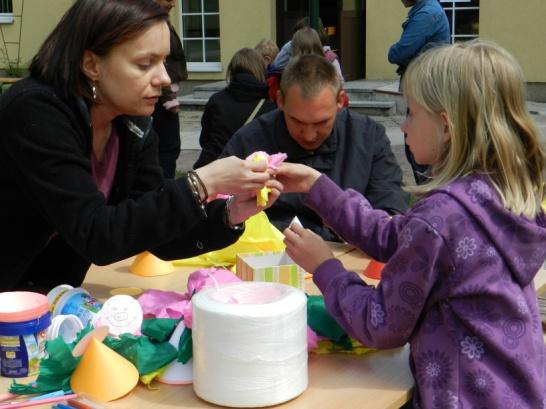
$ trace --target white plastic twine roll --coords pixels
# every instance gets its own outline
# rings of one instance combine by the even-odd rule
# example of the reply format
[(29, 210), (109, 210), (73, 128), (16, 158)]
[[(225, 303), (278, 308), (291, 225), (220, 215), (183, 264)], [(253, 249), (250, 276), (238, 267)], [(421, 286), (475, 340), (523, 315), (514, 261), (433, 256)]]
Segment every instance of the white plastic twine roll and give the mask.
[(306, 389), (308, 383), (307, 360), (306, 297), (302, 291), (282, 284), (262, 282), (241, 282), (203, 290), (192, 298), (193, 310), (192, 321), (194, 390), (199, 397), (214, 404), (235, 407), (260, 407), (278, 404), (296, 397)]

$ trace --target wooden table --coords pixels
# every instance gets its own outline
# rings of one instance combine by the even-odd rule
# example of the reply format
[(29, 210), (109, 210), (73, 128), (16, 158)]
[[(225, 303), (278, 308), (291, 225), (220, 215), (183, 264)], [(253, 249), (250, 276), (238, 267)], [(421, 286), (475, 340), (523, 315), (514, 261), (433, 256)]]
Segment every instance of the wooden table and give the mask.
[[(309, 355), (309, 385), (306, 391), (298, 397), (274, 408), (299, 409), (363, 409), (397, 409), (410, 399), (414, 382), (408, 366), (409, 346), (397, 349), (378, 351), (361, 356), (345, 354)], [(127, 271), (132, 259), (128, 259), (105, 267), (92, 266), (83, 285), (92, 295), (102, 299), (108, 298), (112, 289), (120, 287), (134, 286), (144, 289), (153, 288), (180, 291), (185, 291), (188, 274), (196, 269), (191, 267), (177, 267), (173, 273), (164, 276), (148, 277), (135, 276)], [(152, 391), (139, 384), (132, 392), (123, 398), (105, 405), (107, 408), (132, 409), (138, 408), (157, 409), (178, 408), (182, 409), (197, 408), (219, 408), (217, 406), (204, 401), (196, 396), (191, 386), (172, 386), (155, 382)], [(334, 253), (350, 271), (362, 272), (369, 260), (364, 254), (346, 245), (332, 244)], [(541, 270), (534, 281), (538, 292), (546, 290), (546, 270)], [(306, 280), (306, 293), (319, 293), (312, 281)], [(11, 380), (0, 377), (0, 392), (6, 390)], [(50, 408), (49, 404), (36, 408)], [(367, 279), (371, 283), (377, 283)]]
[[(320, 409), (336, 408), (351, 409), (397, 409), (410, 399), (414, 382), (409, 369), (408, 363), (409, 347), (373, 352), (361, 356), (347, 354), (309, 355), (309, 386), (303, 394), (289, 402), (275, 406), (275, 408)], [(180, 291), (185, 291), (188, 274), (199, 267), (177, 267), (173, 273), (164, 276), (148, 277), (141, 277), (127, 271), (132, 259), (128, 259), (105, 267), (92, 266), (87, 276), (83, 287), (96, 297), (102, 299), (110, 298), (110, 291), (115, 288), (131, 286), (146, 289), (150, 288)], [(153, 409), (180, 408), (219, 408), (217, 406), (204, 401), (196, 396), (191, 385), (183, 386), (174, 386), (153, 382), (154, 391), (140, 384), (124, 398), (104, 405), (108, 408), (132, 409), (139, 408)], [(343, 261), (348, 268), (361, 271), (368, 261), (366, 256), (346, 245), (332, 244), (334, 254)], [(311, 280), (306, 280), (306, 292), (318, 294), (318, 290)], [(7, 390), (10, 380), (6, 378), (0, 378), (0, 392)], [(36, 408), (48, 408), (52, 405), (36, 406)]]

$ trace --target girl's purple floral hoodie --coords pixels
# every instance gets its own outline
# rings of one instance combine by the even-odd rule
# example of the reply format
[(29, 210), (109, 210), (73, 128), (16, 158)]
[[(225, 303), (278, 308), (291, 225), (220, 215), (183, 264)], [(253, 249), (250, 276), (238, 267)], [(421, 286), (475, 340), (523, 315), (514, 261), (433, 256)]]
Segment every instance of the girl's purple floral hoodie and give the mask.
[(322, 263), (314, 273), (314, 281), (324, 294), (328, 310), (350, 335), (369, 347), (392, 348), (411, 343), (410, 366), (416, 382), (413, 402), (416, 408), (491, 409), (516, 408), (546, 408), (546, 353), (533, 279), (546, 257), (546, 219), (543, 213), (533, 220), (515, 215), (503, 207), (497, 192), (486, 176), (478, 174), (456, 180), (422, 199), (407, 214), (390, 217), (385, 211), (373, 210), (363, 196), (352, 190), (343, 191), (324, 175), (320, 177), (307, 196), (306, 204), (313, 209), (343, 238), (375, 259), (386, 263), (380, 284), (376, 288), (366, 285), (356, 273), (346, 271), (338, 260), (332, 259)]

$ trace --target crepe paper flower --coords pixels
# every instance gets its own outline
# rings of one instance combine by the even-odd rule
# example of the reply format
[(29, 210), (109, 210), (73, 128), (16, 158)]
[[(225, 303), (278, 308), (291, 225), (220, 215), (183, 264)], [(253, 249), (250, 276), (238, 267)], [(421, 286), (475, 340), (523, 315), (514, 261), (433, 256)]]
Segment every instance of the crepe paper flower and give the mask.
[(141, 306), (145, 317), (166, 318), (170, 318), (179, 319), (183, 317), (183, 312), (191, 297), (188, 297), (184, 294), (178, 292), (150, 289), (143, 294), (137, 299)]
[[(246, 159), (256, 162), (267, 161), (268, 165), (268, 169), (272, 170), (276, 170), (277, 168), (288, 156), (284, 153), (279, 153), (270, 155), (265, 152), (261, 151), (257, 151), (248, 156)], [(270, 189), (264, 186), (262, 189), (256, 192), (257, 204), (258, 207), (264, 207), (268, 204)]]
[(278, 166), (279, 165), (287, 159), (287, 154), (285, 153), (277, 153), (275, 154), (269, 155), (268, 162), (268, 168), (272, 170), (277, 170)]

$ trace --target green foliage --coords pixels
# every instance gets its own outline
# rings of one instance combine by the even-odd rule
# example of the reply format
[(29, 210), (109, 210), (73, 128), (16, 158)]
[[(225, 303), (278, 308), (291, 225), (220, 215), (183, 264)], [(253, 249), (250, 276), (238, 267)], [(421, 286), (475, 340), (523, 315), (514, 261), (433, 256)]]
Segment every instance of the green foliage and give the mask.
[[(21, 10), (20, 21), (17, 40), (8, 42), (4, 34), (3, 25), (0, 25), (0, 67), (3, 71), (3, 75), (9, 77), (23, 77), (27, 71), (26, 64), (21, 64), (21, 43), (23, 24), (23, 20), (24, 0), (21, 0)], [(16, 57), (9, 55), (8, 44), (17, 44), (16, 53)]]
[(5, 76), (10, 77), (22, 77), (26, 74), (26, 69), (25, 65), (20, 63), (19, 59), (10, 59), (5, 48), (0, 50), (0, 66), (3, 71)]

